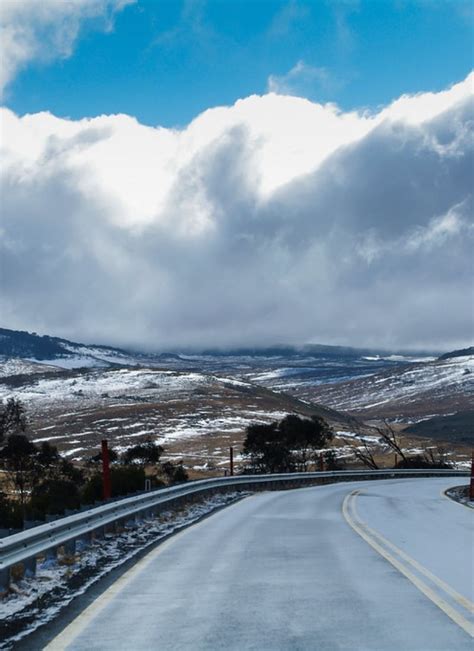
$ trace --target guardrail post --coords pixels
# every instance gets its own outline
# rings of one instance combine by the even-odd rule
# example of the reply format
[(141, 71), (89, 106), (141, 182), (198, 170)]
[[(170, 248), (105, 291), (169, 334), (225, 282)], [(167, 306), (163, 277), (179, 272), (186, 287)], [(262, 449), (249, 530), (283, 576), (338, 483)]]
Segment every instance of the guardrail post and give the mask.
[(131, 515), (127, 517), (124, 522), (126, 528), (135, 528), (137, 525), (137, 521), (135, 515)]
[(148, 513), (149, 518), (152, 519), (156, 519), (158, 512), (156, 508), (151, 508)]
[(104, 526), (99, 526), (98, 528), (94, 529), (93, 533), (94, 539), (100, 540), (105, 538), (105, 530)]
[(36, 574), (37, 565), (37, 561), (36, 556), (33, 556), (23, 561), (24, 573), (25, 577), (31, 578), (35, 576)]
[(78, 538), (77, 541), (77, 547), (79, 552), (81, 552), (91, 546), (91, 539), (92, 537), (90, 533), (86, 533)]
[(46, 563), (52, 563), (56, 564), (57, 560), (57, 548), (58, 547), (54, 546), (49, 548), (44, 552), (45, 560)]
[(10, 567), (8, 567), (0, 569), (0, 592), (6, 592), (9, 590), (10, 582)]
[(64, 546), (64, 552), (65, 556), (70, 557), (74, 557), (76, 552), (76, 540), (74, 539), (68, 541), (64, 543), (63, 548)]

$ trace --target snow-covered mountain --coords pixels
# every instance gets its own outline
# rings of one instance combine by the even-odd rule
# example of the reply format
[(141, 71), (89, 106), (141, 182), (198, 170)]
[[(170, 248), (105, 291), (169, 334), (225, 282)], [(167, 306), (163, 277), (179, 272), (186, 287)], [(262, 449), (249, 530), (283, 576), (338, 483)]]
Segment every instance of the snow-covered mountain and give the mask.
[(22, 331), (18, 331), (0, 328), (0, 356), (4, 359), (21, 359), (64, 368), (101, 367), (138, 364), (137, 358), (132, 354), (121, 349), (107, 346), (89, 345), (78, 343), (55, 337)]
[[(395, 366), (421, 358), (396, 354), (388, 354), (378, 351), (337, 346), (316, 345), (292, 346), (275, 346), (263, 348), (232, 349), (228, 350), (184, 351), (153, 353), (126, 350), (109, 346), (78, 343), (52, 336), (0, 328), (0, 360), (13, 359), (52, 365), (66, 369), (79, 368), (98, 368), (139, 365), (164, 367), (176, 370), (192, 370), (233, 375), (242, 373), (255, 377), (256, 382), (261, 383), (258, 376), (262, 375), (262, 384), (268, 385), (266, 374), (274, 373), (276, 378), (301, 375), (303, 381), (316, 384), (373, 374), (382, 368)], [(427, 359), (426, 353), (421, 359)]]
[[(35, 441), (52, 440), (68, 457), (80, 459), (89, 454), (105, 435), (119, 448), (129, 446), (149, 436), (165, 444), (171, 455), (186, 456), (191, 464), (199, 466), (202, 458), (224, 464), (229, 444), (240, 446), (246, 426), (252, 422), (269, 422), (290, 412), (321, 415), (339, 430), (351, 431), (354, 416), (363, 421), (385, 418), (411, 423), (427, 423), (429, 418), (451, 418), (449, 427), (464, 428), (465, 416), (474, 410), (474, 355), (459, 350), (438, 358), (427, 355), (403, 355), (328, 346), (276, 347), (261, 350), (217, 351), (153, 354), (132, 353), (112, 347), (85, 345), (54, 337), (0, 329), (0, 401), (14, 395), (25, 403)], [(441, 441), (446, 421), (435, 422)], [(421, 436), (430, 434), (429, 427), (423, 425)]]
[(415, 363), (381, 371), (364, 378), (353, 379), (348, 381), (311, 387), (303, 387), (291, 392), (301, 398), (311, 400), (349, 412), (365, 420), (382, 417), (414, 422), (436, 416), (444, 416), (474, 409), (474, 354), (469, 355), (444, 355), (438, 359), (421, 363)]

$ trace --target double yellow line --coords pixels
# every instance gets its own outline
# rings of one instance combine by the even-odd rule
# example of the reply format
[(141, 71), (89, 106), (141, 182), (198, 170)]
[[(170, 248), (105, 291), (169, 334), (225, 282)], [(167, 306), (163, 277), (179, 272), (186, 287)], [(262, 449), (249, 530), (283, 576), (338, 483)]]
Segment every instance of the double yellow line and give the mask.
[(345, 519), (355, 532), (359, 535), (374, 549), (406, 577), (427, 597), (465, 631), (474, 638), (474, 604), (467, 598), (460, 594), (439, 578), (362, 521), (357, 513), (356, 500), (359, 490), (355, 490), (344, 498), (342, 510)]

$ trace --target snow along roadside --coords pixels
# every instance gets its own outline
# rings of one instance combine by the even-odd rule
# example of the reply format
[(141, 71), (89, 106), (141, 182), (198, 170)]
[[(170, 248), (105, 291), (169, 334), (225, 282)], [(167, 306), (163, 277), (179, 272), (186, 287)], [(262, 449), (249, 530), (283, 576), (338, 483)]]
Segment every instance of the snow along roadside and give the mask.
[(464, 485), (451, 488), (445, 491), (445, 495), (449, 498), (467, 507), (474, 509), (474, 502), (469, 499), (469, 485)]

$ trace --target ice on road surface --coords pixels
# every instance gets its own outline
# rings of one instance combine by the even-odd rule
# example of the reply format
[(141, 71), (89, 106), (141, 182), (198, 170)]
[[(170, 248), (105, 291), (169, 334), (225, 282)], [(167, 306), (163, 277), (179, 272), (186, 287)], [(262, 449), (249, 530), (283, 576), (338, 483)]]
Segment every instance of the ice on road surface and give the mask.
[(397, 485), (397, 490), (393, 491), (390, 486), (367, 484), (361, 488), (357, 498), (357, 507), (360, 517), (374, 529), (458, 592), (474, 602), (474, 513), (469, 513), (467, 507), (455, 503), (443, 495), (446, 486), (462, 483), (455, 479), (438, 479), (429, 481), (405, 480)]
[(457, 482), (454, 478), (340, 483), (321, 487), (257, 494), (221, 511), (157, 548), (119, 579), (45, 648), (79, 651), (131, 649), (138, 651), (144, 649), (210, 651), (229, 650), (282, 651), (473, 651), (473, 638), (352, 529), (341, 513), (344, 499), (356, 488), (362, 492), (357, 498), (361, 517), (425, 565), (468, 596), (474, 575), (469, 547), (472, 540), (472, 511), (443, 497), (442, 491)]

